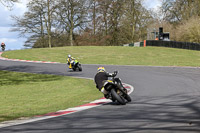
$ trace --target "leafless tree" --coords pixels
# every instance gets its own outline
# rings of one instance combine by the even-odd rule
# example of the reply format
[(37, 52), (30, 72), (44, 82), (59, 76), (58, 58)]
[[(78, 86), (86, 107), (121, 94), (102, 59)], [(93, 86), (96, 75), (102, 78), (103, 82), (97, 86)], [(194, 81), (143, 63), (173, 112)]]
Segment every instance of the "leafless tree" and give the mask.
[(8, 8), (8, 9), (12, 9), (12, 8), (14, 4), (15, 3), (20, 1), (18, 0), (0, 0), (0, 3)]

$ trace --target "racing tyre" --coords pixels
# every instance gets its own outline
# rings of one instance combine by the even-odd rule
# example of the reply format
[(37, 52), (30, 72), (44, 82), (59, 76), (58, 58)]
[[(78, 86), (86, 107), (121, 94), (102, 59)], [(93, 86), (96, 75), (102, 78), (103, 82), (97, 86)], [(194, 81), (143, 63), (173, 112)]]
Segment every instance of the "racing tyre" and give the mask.
[(133, 101), (132, 100), (131, 97), (127, 94), (125, 97), (125, 99), (129, 102)]
[(76, 69), (77, 68), (73, 67), (73, 71), (76, 71)]
[(126, 103), (124, 99), (125, 98), (120, 97), (113, 88), (111, 91), (112, 97), (120, 103), (120, 104), (125, 105)]
[(78, 67), (79, 71), (82, 71), (82, 68), (80, 64)]

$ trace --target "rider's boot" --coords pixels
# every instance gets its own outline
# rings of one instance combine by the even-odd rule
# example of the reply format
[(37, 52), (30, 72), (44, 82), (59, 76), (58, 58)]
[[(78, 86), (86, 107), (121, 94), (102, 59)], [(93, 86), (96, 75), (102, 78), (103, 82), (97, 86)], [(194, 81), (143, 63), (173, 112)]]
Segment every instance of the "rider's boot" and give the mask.
[(70, 62), (69, 69), (72, 69), (72, 64)]

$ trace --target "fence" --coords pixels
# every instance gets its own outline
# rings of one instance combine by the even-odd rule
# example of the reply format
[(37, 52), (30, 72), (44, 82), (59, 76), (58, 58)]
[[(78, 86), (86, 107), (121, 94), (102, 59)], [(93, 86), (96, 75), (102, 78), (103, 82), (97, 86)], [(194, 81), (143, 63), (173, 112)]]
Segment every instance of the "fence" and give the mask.
[(136, 43), (125, 44), (121, 45), (124, 46), (137, 47), (143, 47), (143, 45), (144, 47), (143, 42), (134, 42)]
[(200, 50), (200, 44), (196, 43), (186, 42), (169, 41), (165, 41), (151, 40), (146, 40), (146, 46), (158, 46), (165, 47), (178, 48), (185, 49), (196, 50)]

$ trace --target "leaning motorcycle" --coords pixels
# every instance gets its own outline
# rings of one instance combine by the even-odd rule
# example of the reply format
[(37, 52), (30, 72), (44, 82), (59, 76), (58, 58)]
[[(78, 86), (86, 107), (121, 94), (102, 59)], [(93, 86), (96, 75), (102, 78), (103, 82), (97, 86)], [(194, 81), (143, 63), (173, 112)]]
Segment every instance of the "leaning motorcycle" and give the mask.
[(78, 71), (76, 70), (81, 71), (82, 71), (82, 69), (81, 65), (78, 60), (74, 59), (76, 60), (73, 60), (70, 62), (72, 66), (73, 71)]
[(124, 88), (120, 79), (121, 78), (115, 78), (115, 76), (116, 76), (118, 72), (116, 71), (115, 70), (116, 75), (115, 73), (113, 77), (111, 77), (111, 80), (106, 80), (104, 83), (104, 87), (105, 89), (108, 93), (106, 97), (107, 98), (111, 99), (114, 103), (116, 100), (119, 104), (124, 105), (128, 102), (131, 102), (131, 98), (128, 94), (127, 89)]
[(2, 47), (2, 51), (5, 51), (5, 47)]

